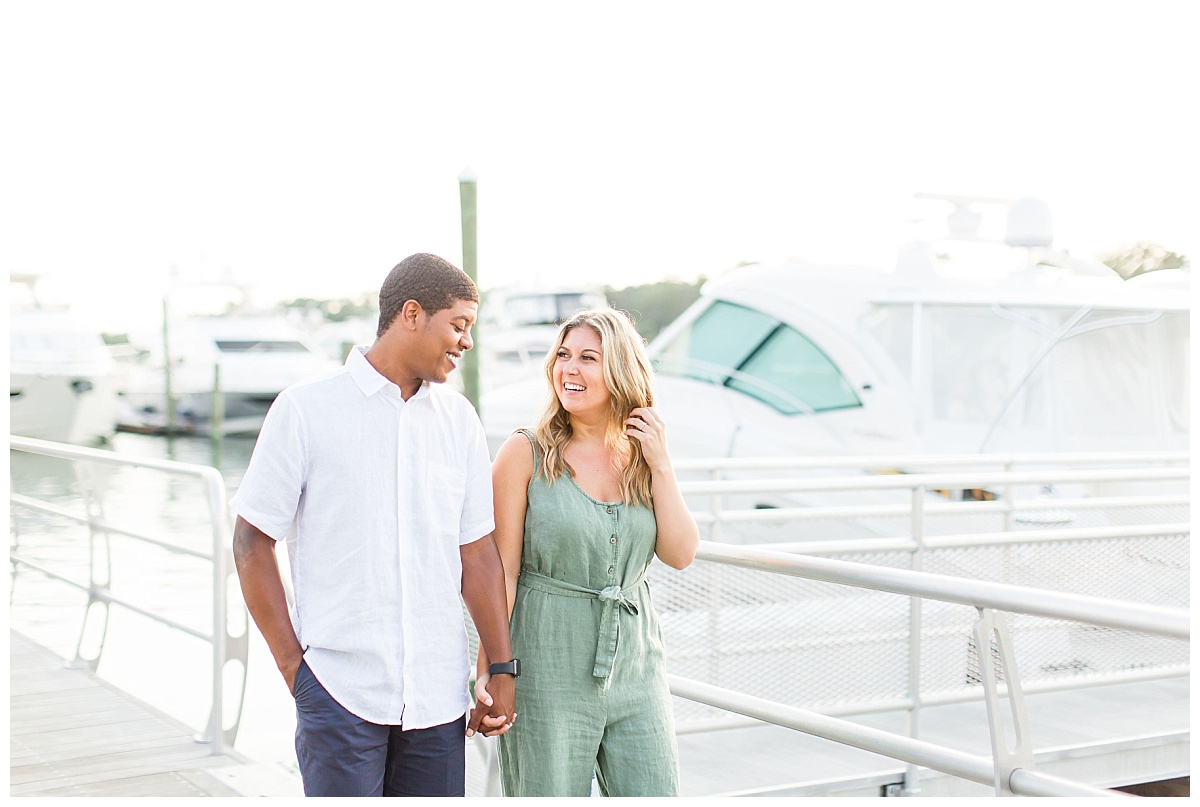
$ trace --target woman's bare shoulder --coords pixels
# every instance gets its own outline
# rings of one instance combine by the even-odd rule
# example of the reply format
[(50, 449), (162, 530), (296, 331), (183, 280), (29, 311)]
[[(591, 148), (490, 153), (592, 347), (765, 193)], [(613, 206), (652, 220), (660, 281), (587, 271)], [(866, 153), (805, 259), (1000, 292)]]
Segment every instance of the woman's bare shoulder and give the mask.
[(524, 433), (516, 432), (509, 437), (500, 448), (493, 463), (494, 470), (502, 471), (507, 474), (519, 474), (527, 478), (531, 477), (534, 469), (534, 453), (531, 441)]

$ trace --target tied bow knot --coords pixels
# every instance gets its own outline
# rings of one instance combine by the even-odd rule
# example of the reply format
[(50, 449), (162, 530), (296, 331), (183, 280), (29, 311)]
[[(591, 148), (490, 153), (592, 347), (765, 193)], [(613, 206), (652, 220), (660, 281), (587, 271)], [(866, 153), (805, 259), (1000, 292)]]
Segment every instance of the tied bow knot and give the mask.
[(597, 592), (596, 597), (605, 605), (597, 645), (597, 650), (593, 673), (594, 677), (608, 679), (612, 673), (619, 640), (620, 626), (617, 610), (622, 609), (634, 616), (638, 615), (638, 606), (627, 598), (619, 585), (611, 585)]
[(599, 600), (613, 602), (614, 604), (624, 606), (634, 614), (637, 614), (637, 609), (635, 605), (625, 597), (620, 586), (616, 585), (612, 585), (600, 590), (597, 595)]
[(578, 597), (595, 597), (604, 607), (598, 634), (593, 676), (602, 679), (610, 679), (619, 642), (620, 624), (617, 611), (622, 610), (633, 616), (639, 615), (639, 607), (625, 595), (644, 583), (645, 568), (624, 588), (616, 584), (597, 590), (588, 588), (549, 577), (526, 568), (521, 571), (519, 585), (556, 595)]

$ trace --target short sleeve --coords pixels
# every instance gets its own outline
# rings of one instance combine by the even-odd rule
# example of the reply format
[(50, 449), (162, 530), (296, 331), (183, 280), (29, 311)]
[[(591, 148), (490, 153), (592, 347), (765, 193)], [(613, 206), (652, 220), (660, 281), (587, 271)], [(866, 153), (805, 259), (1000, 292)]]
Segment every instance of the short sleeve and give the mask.
[(240, 516), (276, 541), (284, 538), (295, 520), (305, 478), (305, 450), (302, 419), (293, 399), (286, 391), (277, 398), (268, 411), (243, 479), (230, 503), (231, 508)]
[(460, 521), (460, 545), (471, 543), (493, 532), (494, 528), (493, 494), (491, 475), (491, 462), (482, 425), (474, 409), (468, 406), (468, 411), (464, 419), (463, 434), (467, 435), (466, 455), (467, 459), (466, 486), (463, 509)]

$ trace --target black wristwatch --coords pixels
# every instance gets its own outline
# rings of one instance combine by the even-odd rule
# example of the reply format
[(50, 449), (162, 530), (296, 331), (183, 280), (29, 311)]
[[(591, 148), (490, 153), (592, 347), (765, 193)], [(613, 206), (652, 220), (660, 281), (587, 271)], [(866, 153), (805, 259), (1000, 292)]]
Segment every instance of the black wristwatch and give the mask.
[(512, 675), (515, 678), (520, 676), (520, 662), (517, 658), (510, 661), (501, 663), (491, 663), (488, 669), (489, 675), (506, 674)]

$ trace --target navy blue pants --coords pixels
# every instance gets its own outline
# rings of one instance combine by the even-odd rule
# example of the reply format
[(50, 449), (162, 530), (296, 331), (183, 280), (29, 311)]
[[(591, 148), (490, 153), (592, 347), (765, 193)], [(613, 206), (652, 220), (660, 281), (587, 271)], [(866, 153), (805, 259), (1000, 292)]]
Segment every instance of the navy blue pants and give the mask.
[(296, 750), (306, 796), (463, 796), (465, 792), (465, 715), (450, 723), (423, 729), (403, 730), (401, 726), (379, 725), (361, 719), (337, 704), (303, 661), (295, 677), (294, 690), (297, 711)]

